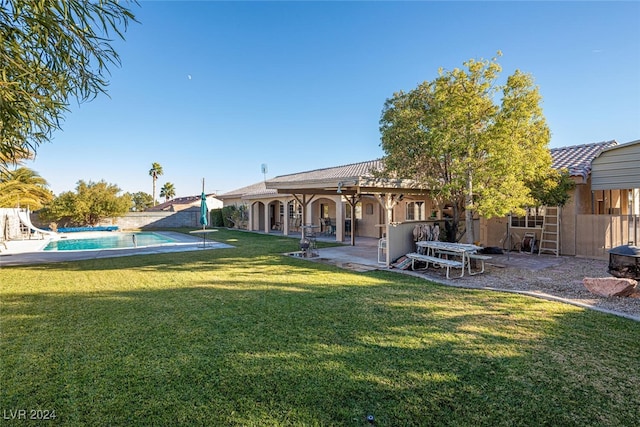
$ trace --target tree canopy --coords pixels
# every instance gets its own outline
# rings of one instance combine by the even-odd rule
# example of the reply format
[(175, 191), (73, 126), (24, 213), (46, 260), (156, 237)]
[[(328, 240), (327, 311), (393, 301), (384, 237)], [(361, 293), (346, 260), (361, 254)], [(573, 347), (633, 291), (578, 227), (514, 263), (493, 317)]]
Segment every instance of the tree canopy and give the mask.
[(532, 181), (528, 182), (528, 186), (531, 190), (531, 194), (535, 201), (537, 206), (564, 206), (570, 198), (569, 191), (575, 187), (575, 182), (571, 179), (569, 171), (565, 169), (559, 171), (553, 169), (547, 174), (541, 174)]
[(33, 211), (41, 209), (44, 205), (52, 200), (54, 196), (48, 188), (48, 182), (36, 172), (26, 167), (21, 167), (14, 170), (8, 170), (0, 172), (0, 207), (10, 208), (13, 207), (27, 207)]
[(118, 196), (120, 189), (115, 185), (101, 181), (96, 183), (79, 180), (75, 192), (64, 192), (54, 199), (50, 204), (43, 208), (40, 214), (42, 218), (60, 223), (66, 226), (76, 225), (80, 226), (89, 225), (95, 225), (105, 218), (124, 216), (129, 210), (131, 205), (131, 199), (129, 195)]
[[(502, 68), (494, 57), (492, 60), (470, 60), (464, 63), (465, 68), (448, 71), (440, 70), (437, 78), (432, 81), (425, 81), (409, 92), (398, 92), (385, 102), (380, 123), (381, 145), (384, 151), (385, 174), (414, 179), (419, 186), (431, 190), (432, 197), (440, 204), (451, 204), (453, 209), (452, 228), (457, 232), (461, 214), (465, 214), (467, 242), (473, 242), (473, 214), (490, 217), (523, 212), (523, 208), (535, 204), (528, 184), (541, 174), (546, 175), (551, 168), (551, 156), (548, 149), (550, 133), (541, 109), (541, 96), (530, 75), (517, 71), (508, 77), (505, 84), (497, 83)], [(494, 102), (501, 94), (501, 103)]]
[(174, 197), (175, 197), (176, 193), (175, 187), (173, 183), (168, 182), (163, 185), (163, 186), (160, 191), (160, 192), (159, 196), (165, 198), (165, 202), (168, 201)]
[(141, 212), (153, 206), (153, 199), (151, 194), (144, 192), (138, 192), (131, 194), (132, 193), (127, 193), (131, 200), (132, 204), (130, 210), (136, 212)]
[(119, 56), (112, 47), (110, 37), (113, 33), (122, 39), (130, 21), (135, 21), (134, 14), (117, 0), (84, 1), (74, 0), (43, 1), (37, 0), (0, 1), (0, 101), (0, 166), (4, 167), (36, 152), (38, 145), (50, 140), (53, 131), (61, 128), (61, 122), (71, 100), (82, 102), (93, 99), (101, 93), (106, 93), (108, 69), (109, 65), (120, 65)]

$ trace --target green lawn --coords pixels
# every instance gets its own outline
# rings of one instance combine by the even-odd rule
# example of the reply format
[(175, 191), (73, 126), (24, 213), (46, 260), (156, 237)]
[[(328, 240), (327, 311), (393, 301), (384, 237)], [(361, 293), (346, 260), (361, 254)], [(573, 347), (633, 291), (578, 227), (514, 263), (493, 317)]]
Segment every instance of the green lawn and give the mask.
[[(8, 425), (213, 426), (236, 425), (367, 425), (366, 416), (374, 414), (377, 426), (468, 425), (637, 426), (640, 421), (640, 323), (562, 304), (503, 293), (457, 289), (390, 272), (357, 273), (279, 255), (297, 249), (296, 239), (221, 230), (214, 237), (237, 247), (230, 249), (129, 257), (1, 269), (0, 414)], [(28, 416), (43, 416), (31, 410), (55, 411), (56, 419), (51, 423), (9, 419), (23, 408)]]

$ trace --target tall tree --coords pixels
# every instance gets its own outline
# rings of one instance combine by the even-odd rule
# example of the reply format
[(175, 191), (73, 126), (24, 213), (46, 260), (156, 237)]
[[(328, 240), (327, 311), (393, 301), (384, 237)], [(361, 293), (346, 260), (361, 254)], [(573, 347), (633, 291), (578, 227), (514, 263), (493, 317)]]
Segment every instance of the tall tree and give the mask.
[(0, 172), (0, 207), (17, 207), (19, 206), (28, 207), (32, 210), (39, 210), (54, 197), (51, 191), (49, 190), (47, 181), (36, 172), (26, 167), (21, 167), (11, 171)]
[(160, 191), (160, 197), (164, 197), (166, 202), (175, 197), (176, 192), (175, 187), (173, 183), (168, 182), (163, 185), (163, 186)]
[(149, 174), (152, 178), (153, 186), (152, 194), (153, 202), (153, 206), (157, 205), (156, 204), (156, 182), (159, 176), (163, 175), (163, 170), (162, 166), (158, 163), (154, 162), (152, 165), (151, 169), (149, 170)]
[[(506, 215), (510, 212), (522, 213), (525, 206), (535, 204), (527, 183), (533, 181), (538, 174), (547, 174), (551, 167), (551, 158), (548, 148), (550, 133), (540, 106), (541, 98), (531, 76), (517, 71), (509, 77), (504, 85), (498, 85), (497, 80), (502, 70), (495, 57), (489, 61), (472, 59), (464, 63), (465, 69), (440, 70), (437, 79), (424, 82), (412, 91), (395, 93), (384, 105), (381, 120), (381, 146), (385, 152), (385, 174), (414, 179), (421, 187), (430, 189), (435, 200), (441, 204), (450, 203), (453, 208), (452, 226), (456, 236), (463, 212), (465, 216), (467, 242), (473, 242), (473, 216), (477, 214), (487, 217)], [(500, 105), (493, 101), (502, 94)]]
[(141, 212), (153, 206), (153, 199), (151, 194), (144, 192), (138, 192), (131, 194), (132, 193), (127, 193), (131, 200), (132, 204), (130, 210), (136, 212)]
[(61, 128), (61, 123), (72, 99), (82, 102), (91, 100), (101, 93), (106, 93), (109, 65), (120, 65), (120, 58), (111, 45), (110, 35), (115, 34), (122, 39), (130, 21), (135, 21), (134, 14), (117, 0), (84, 1), (76, 0), (13, 0), (0, 2), (0, 95), (0, 161), (15, 163), (16, 159), (35, 153), (40, 144), (49, 140), (53, 131)]
[(43, 208), (40, 214), (45, 219), (61, 222), (65, 225), (96, 225), (101, 220), (105, 218), (122, 216), (128, 212), (131, 204), (131, 198), (126, 194), (119, 197), (120, 190), (115, 184), (109, 184), (104, 181), (96, 182), (79, 180), (75, 192), (64, 192), (57, 197), (49, 204)]

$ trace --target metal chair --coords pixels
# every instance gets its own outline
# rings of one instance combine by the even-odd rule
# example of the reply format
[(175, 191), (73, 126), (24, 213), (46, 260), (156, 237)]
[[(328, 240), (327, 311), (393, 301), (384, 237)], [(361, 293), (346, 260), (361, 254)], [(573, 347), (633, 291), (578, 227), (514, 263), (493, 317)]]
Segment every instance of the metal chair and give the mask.
[(329, 236), (335, 234), (335, 228), (331, 218), (328, 218), (328, 217), (323, 219), (324, 231), (324, 235)]

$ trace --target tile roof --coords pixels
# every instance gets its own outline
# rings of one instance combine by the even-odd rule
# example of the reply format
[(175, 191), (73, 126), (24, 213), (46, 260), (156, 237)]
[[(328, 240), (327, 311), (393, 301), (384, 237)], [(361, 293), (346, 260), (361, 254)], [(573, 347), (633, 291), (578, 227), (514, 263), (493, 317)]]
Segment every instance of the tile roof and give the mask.
[(571, 176), (579, 176), (586, 180), (591, 171), (591, 164), (594, 158), (598, 156), (603, 150), (618, 145), (615, 140), (572, 146), (555, 148), (549, 149), (553, 159), (552, 167), (555, 169), (568, 169)]
[[(193, 204), (200, 203), (201, 195), (195, 196), (190, 196), (175, 198), (166, 202), (160, 203), (157, 205), (146, 209), (146, 211), (169, 211), (173, 210), (173, 205), (189, 205)], [(215, 198), (217, 197), (215, 193), (205, 195), (208, 198)]]
[[(325, 180), (329, 180), (333, 179), (337, 180), (369, 176), (371, 170), (381, 169), (382, 163), (380, 159), (327, 168), (313, 170), (278, 176), (268, 180), (269, 182), (278, 183), (299, 182)], [(267, 189), (265, 182), (260, 182), (231, 191), (218, 196), (220, 199), (239, 198), (239, 197), (248, 198), (278, 194), (276, 189)]]
[[(271, 183), (292, 183), (311, 182), (325, 180), (338, 180), (363, 177), (371, 177), (371, 170), (381, 170), (383, 163), (381, 158), (362, 162), (277, 176), (267, 181)], [(553, 160), (552, 167), (556, 169), (567, 168), (572, 176), (579, 176), (586, 180), (591, 170), (591, 161), (604, 150), (617, 145), (616, 140), (609, 141), (549, 149)], [(265, 196), (263, 195), (278, 194), (276, 189), (267, 189), (264, 181), (231, 191), (218, 196), (220, 199), (229, 198)]]
[(265, 181), (262, 181), (257, 183), (227, 192), (218, 196), (219, 199), (238, 198), (243, 196), (254, 195), (260, 195), (277, 194), (277, 190), (266, 189)]
[(382, 161), (379, 159), (345, 165), (307, 171), (291, 174), (278, 176), (268, 181), (277, 183), (290, 182), (311, 181), (329, 179), (344, 179), (371, 176), (371, 170), (381, 170), (382, 166)]

